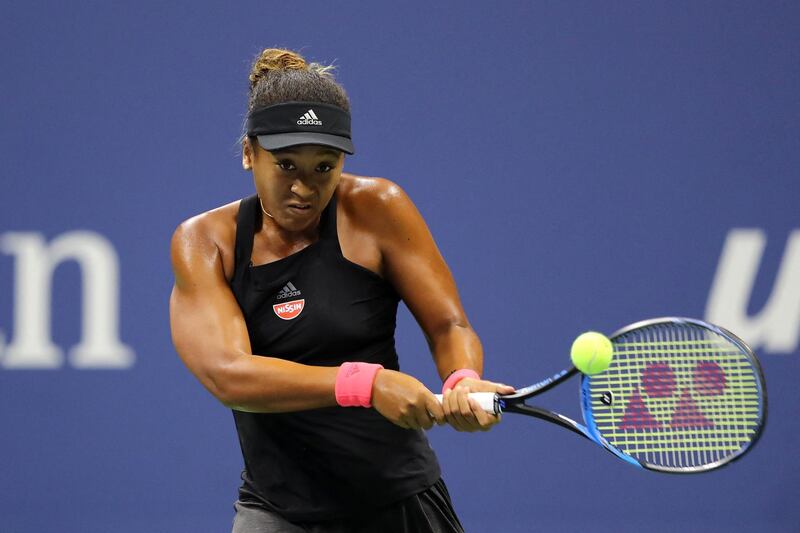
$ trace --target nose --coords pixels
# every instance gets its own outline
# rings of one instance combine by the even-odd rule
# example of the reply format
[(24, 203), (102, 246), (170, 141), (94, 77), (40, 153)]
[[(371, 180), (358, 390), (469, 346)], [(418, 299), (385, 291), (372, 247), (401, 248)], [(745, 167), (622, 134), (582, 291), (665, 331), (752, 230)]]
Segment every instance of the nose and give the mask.
[(296, 196), (304, 200), (309, 199), (312, 194), (313, 194), (313, 190), (307, 183), (300, 179), (296, 179), (291, 183), (290, 191)]

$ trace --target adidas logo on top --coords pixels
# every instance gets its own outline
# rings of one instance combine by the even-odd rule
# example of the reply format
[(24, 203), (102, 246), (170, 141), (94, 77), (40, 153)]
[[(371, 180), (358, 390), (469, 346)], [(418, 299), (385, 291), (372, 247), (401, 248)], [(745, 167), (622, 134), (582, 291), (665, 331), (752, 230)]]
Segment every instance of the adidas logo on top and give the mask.
[(288, 282), (279, 292), (277, 296), (278, 300), (287, 298), (301, 295), (301, 291), (296, 288), (291, 282)]
[(318, 118), (313, 109), (309, 109), (306, 113), (297, 120), (297, 125), (310, 125), (321, 126), (323, 125), (322, 121)]

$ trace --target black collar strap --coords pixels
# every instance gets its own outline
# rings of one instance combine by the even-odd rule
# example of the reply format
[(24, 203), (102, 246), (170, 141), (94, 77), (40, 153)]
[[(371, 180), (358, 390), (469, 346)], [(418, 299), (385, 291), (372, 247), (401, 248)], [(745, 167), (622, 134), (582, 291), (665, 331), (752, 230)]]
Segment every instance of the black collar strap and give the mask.
[(247, 136), (256, 137), (262, 148), (272, 151), (293, 146), (307, 144), (329, 146), (350, 154), (354, 153), (350, 128), (350, 113), (336, 106), (314, 102), (287, 102), (253, 110), (248, 115), (246, 126)]

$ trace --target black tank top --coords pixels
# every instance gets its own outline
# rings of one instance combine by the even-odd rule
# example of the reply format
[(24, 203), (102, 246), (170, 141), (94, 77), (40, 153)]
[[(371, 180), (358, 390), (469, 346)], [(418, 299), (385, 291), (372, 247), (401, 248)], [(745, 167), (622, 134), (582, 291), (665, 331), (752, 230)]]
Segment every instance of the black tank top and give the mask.
[[(333, 407), (296, 412), (274, 414), (233, 411), (244, 460), (240, 499), (260, 504), (295, 521), (325, 520), (351, 514), (364, 507), (379, 507), (427, 489), (441, 477), (438, 462), (423, 432), (403, 429), (390, 423), (374, 409)], [(251, 261), (254, 233), (263, 223), (257, 195), (241, 200), (237, 221), (234, 275), (230, 284), (246, 321), (253, 353), (310, 365), (337, 366), (349, 360), (383, 364), (385, 368), (399, 370), (394, 340), (398, 296), (390, 284), (373, 272), (343, 257), (337, 235), (335, 195), (321, 215), (319, 240), (286, 258), (255, 267)]]

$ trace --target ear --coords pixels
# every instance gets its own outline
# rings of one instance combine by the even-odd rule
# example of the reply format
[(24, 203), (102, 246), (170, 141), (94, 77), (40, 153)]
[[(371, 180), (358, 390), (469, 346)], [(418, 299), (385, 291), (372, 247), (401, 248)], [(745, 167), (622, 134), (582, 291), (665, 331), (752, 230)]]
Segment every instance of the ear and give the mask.
[(250, 138), (246, 137), (242, 140), (242, 165), (244, 170), (252, 170), (253, 167), (254, 149), (251, 144)]

